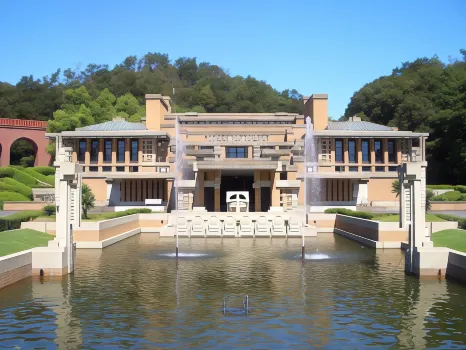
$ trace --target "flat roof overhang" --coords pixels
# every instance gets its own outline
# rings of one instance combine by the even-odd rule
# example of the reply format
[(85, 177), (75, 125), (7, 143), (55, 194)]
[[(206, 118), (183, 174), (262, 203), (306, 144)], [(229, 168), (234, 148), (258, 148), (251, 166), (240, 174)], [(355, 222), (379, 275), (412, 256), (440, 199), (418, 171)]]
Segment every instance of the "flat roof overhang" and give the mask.
[(200, 170), (277, 170), (278, 166), (278, 161), (262, 161), (258, 159), (229, 159), (231, 160), (221, 159), (223, 160), (207, 161), (198, 161), (192, 166)]
[[(308, 179), (355, 179), (368, 180), (374, 178), (389, 178), (398, 179), (398, 172), (317, 172), (315, 173), (308, 173), (307, 176)], [(296, 179), (305, 179), (305, 174), (301, 172), (296, 175)]]
[(119, 138), (126, 137), (157, 138), (163, 138), (170, 139), (169, 135), (165, 132), (158, 131), (142, 130), (138, 130), (136, 131), (64, 131), (60, 133), (46, 133), (46, 137), (53, 139), (60, 136), (66, 138)]
[(404, 138), (423, 137), (427, 137), (430, 135), (427, 133), (416, 133), (408, 131), (358, 131), (336, 130), (324, 130), (322, 131), (314, 131), (313, 134), (318, 137), (340, 137), (349, 138), (353, 137), (362, 138)]
[(108, 180), (123, 179), (175, 179), (175, 173), (171, 172), (164, 173), (150, 172), (104, 172), (106, 173), (98, 172), (86, 172), (82, 173), (82, 178), (100, 178)]

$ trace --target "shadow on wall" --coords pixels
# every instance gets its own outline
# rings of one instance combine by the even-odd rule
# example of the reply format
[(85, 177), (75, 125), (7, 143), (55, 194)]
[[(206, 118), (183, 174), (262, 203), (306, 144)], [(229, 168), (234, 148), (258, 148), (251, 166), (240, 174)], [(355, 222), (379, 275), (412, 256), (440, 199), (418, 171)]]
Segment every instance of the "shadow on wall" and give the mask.
[(167, 207), (167, 211), (169, 214), (172, 210), (176, 210), (176, 191), (175, 186), (172, 186), (171, 190)]

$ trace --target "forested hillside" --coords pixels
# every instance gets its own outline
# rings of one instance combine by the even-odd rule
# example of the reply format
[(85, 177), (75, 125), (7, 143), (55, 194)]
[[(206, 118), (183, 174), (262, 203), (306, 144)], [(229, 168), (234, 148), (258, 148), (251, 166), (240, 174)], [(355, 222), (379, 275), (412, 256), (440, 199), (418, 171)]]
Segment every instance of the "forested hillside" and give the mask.
[[(270, 112), (275, 111), (302, 112), (301, 95), (295, 90), (278, 92), (265, 82), (249, 77), (231, 76), (220, 67), (204, 62), (198, 63), (196, 58), (180, 58), (172, 62), (166, 54), (149, 53), (139, 59), (135, 56), (129, 56), (121, 63), (112, 68), (107, 65), (90, 64), (82, 70), (72, 69), (58, 70), (50, 76), (39, 79), (26, 75), (15, 85), (0, 82), (0, 116), (8, 118), (51, 120), (57, 110), (62, 110), (66, 113), (78, 113), (82, 103), (85, 107), (77, 118), (83, 123), (90, 122), (89, 114), (97, 121), (106, 120), (115, 111), (128, 114), (136, 119), (144, 111), (134, 107), (134, 100), (140, 106), (144, 106), (144, 94), (149, 93), (158, 93), (171, 96), (175, 87), (177, 111), (220, 112)], [(65, 114), (61, 113), (58, 118), (62, 120)], [(124, 104), (129, 104), (132, 108), (125, 108)], [(124, 97), (124, 101), (119, 98)]]
[(358, 114), (365, 120), (397, 127), (401, 130), (421, 131), (431, 133), (427, 143), (428, 161), (428, 183), (466, 184), (466, 50), (459, 50), (463, 58), (447, 63), (440, 61), (438, 57), (418, 59), (412, 62), (403, 63), (399, 68), (394, 69), (391, 75), (381, 77), (367, 84), (354, 94), (345, 112), (343, 119)]

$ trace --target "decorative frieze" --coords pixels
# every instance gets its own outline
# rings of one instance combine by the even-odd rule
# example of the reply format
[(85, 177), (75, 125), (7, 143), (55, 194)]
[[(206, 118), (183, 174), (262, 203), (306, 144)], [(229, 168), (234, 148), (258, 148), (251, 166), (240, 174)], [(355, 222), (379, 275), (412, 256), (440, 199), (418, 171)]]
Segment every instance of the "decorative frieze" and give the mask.
[(237, 143), (246, 142), (259, 142), (268, 141), (268, 135), (206, 135), (207, 141), (211, 143), (226, 142), (239, 142)]

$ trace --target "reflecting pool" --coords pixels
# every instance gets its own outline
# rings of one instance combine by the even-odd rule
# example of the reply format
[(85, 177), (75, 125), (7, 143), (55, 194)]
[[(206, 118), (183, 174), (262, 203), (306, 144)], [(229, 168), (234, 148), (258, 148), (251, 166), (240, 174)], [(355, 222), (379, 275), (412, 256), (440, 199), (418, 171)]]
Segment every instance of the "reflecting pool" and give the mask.
[[(333, 234), (323, 234), (306, 240), (306, 260), (299, 259), (301, 239), (211, 239), (180, 239), (181, 259), (174, 259), (174, 239), (143, 233), (102, 250), (77, 250), (76, 274), (61, 280), (28, 278), (0, 291), (0, 347), (11, 348), (135, 348), (230, 348), (305, 349), (312, 348), (359, 349), (371, 346), (378, 348), (466, 348), (466, 286), (452, 282), (434, 280), (422, 281), (404, 275), (404, 256), (400, 250), (373, 250)], [(223, 299), (240, 300), (246, 293), (249, 297), (249, 314), (237, 313), (223, 314)], [(234, 300), (227, 307), (236, 308)]]

